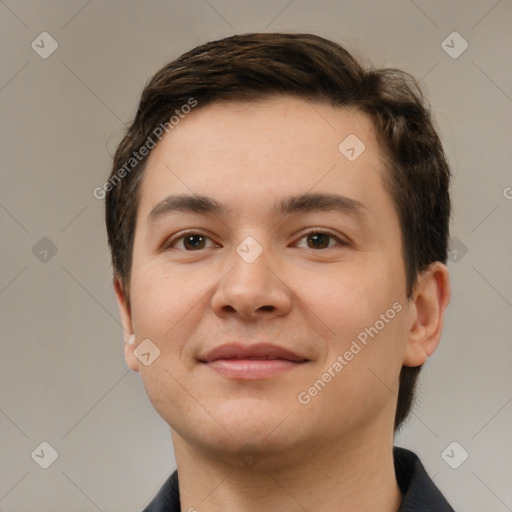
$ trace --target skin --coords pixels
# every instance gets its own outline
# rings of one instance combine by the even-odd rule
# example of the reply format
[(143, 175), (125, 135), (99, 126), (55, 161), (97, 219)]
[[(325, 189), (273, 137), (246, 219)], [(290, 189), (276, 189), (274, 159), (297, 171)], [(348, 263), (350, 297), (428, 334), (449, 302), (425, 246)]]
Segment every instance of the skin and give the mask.
[[(424, 363), (437, 347), (450, 294), (448, 271), (440, 262), (420, 274), (412, 299), (408, 299), (398, 217), (382, 177), (386, 172), (370, 117), (360, 112), (284, 96), (248, 103), (223, 102), (196, 109), (178, 124), (151, 153), (140, 189), (128, 307), (120, 278), (113, 280), (126, 334), (125, 355), (129, 368), (140, 372), (147, 393), (155, 409), (170, 426), (180, 480), (182, 510), (221, 511), (345, 511), (368, 510), (396, 512), (402, 498), (395, 479), (392, 455), (394, 418), (401, 365), (416, 366)], [(198, 360), (206, 351), (232, 340), (244, 344), (267, 341), (292, 350), (309, 361), (286, 372), (265, 379), (243, 380), (224, 377)], [(273, 205), (284, 197), (307, 193), (336, 193), (362, 203), (362, 212), (320, 211), (293, 213), (282, 218), (273, 214)], [(299, 402), (298, 394), (309, 389), (365, 329), (374, 325), (396, 303), (402, 308), (306, 405)], [(151, 210), (170, 194), (204, 195), (226, 205), (231, 211), (220, 215), (173, 211), (148, 223)], [(367, 149), (352, 163), (337, 148), (348, 134), (356, 134)], [(138, 360), (133, 351), (146, 338), (159, 348), (161, 354), (147, 367)], [(254, 237), (263, 252), (249, 264), (235, 250), (246, 237)], [(336, 238), (321, 238), (320, 249), (306, 232), (309, 228)], [(193, 238), (195, 245), (178, 238), (188, 229), (208, 238)], [(135, 333), (135, 344), (128, 344), (129, 334)]]

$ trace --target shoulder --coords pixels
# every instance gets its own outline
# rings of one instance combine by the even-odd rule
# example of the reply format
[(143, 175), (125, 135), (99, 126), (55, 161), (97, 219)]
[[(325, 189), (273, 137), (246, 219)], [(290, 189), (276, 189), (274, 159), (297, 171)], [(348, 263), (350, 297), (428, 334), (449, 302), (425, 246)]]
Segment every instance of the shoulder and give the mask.
[(428, 475), (418, 456), (412, 452), (403, 448), (394, 447), (393, 451), (394, 455), (394, 462), (397, 481), (403, 495), (403, 500), (399, 512), (454, 512), (454, 510), (436, 486)]
[(180, 512), (180, 501), (177, 470), (166, 480), (166, 481), (161, 488), (158, 493), (147, 507), (142, 512)]

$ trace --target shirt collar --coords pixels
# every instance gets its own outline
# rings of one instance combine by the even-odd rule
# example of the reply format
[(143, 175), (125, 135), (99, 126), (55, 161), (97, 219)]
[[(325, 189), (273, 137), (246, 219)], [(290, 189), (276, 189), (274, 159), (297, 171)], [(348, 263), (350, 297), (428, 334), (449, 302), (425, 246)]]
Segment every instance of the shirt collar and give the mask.
[[(395, 472), (398, 485), (403, 495), (403, 499), (398, 512), (455, 512), (430, 478), (417, 455), (405, 448), (394, 447), (393, 451)], [(164, 484), (153, 500), (142, 512), (180, 512), (180, 500), (177, 471), (175, 471)]]

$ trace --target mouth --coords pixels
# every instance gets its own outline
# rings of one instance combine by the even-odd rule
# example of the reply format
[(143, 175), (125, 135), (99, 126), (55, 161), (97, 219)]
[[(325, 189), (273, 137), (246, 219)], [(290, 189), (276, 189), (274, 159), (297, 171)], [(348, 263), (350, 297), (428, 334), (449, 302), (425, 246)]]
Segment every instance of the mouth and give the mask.
[(249, 346), (235, 343), (231, 343), (217, 347), (199, 358), (199, 362), (225, 377), (241, 380), (253, 380), (270, 378), (279, 375), (297, 368), (310, 361), (309, 360), (287, 349), (275, 345), (262, 343)]

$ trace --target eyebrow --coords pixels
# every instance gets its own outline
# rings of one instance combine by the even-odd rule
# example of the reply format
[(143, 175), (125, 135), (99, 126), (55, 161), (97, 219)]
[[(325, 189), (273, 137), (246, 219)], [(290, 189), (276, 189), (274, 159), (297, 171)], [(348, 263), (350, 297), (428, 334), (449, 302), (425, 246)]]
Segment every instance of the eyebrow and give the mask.
[[(345, 196), (329, 193), (307, 193), (299, 195), (286, 197), (274, 204), (273, 213), (276, 217), (284, 217), (289, 215), (322, 211), (336, 211), (361, 217), (366, 217), (368, 213), (366, 206), (359, 201)], [(164, 216), (177, 212), (208, 214), (227, 217), (231, 210), (225, 205), (208, 196), (183, 194), (181, 195), (170, 195), (158, 203), (150, 212), (147, 219), (147, 224), (152, 224)]]

